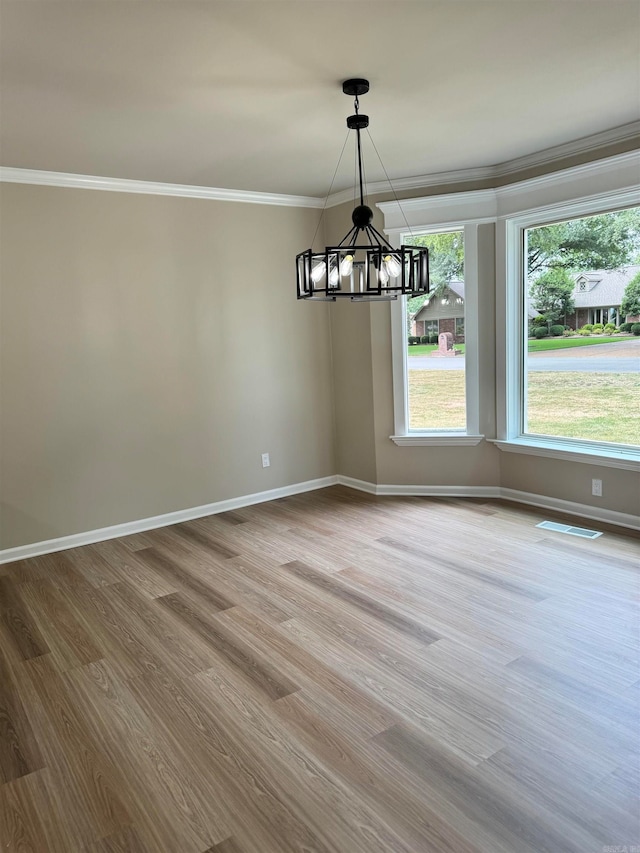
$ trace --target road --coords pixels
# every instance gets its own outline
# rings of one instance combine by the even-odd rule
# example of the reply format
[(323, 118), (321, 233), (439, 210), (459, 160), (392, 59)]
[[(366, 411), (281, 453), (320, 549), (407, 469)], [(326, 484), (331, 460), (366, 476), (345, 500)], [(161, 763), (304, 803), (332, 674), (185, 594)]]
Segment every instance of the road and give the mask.
[[(640, 373), (640, 340), (623, 343), (604, 344), (535, 353), (528, 355), (526, 368), (530, 371), (627, 373)], [(409, 369), (452, 370), (463, 370), (465, 366), (465, 355), (448, 357), (412, 356), (408, 358)]]

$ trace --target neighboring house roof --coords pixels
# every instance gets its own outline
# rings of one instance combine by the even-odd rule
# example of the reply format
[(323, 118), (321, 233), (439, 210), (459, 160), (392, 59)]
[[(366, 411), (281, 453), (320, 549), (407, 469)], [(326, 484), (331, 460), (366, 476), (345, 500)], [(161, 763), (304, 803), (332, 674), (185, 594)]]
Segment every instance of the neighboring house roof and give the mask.
[(576, 309), (581, 308), (616, 307), (621, 304), (626, 286), (629, 282), (640, 270), (640, 265), (634, 265), (612, 270), (603, 270), (591, 271), (578, 274), (575, 278), (574, 300)]
[[(464, 281), (450, 281), (441, 295), (445, 298), (449, 294), (453, 294), (457, 297), (464, 299), (465, 291)], [(430, 300), (434, 294), (429, 294), (423, 303), (411, 319), (420, 320), (425, 318), (420, 316), (421, 313), (430, 307)], [(529, 319), (533, 319), (534, 317), (539, 315), (539, 312), (534, 308), (531, 305), (528, 310), (528, 315)]]
[[(437, 299), (445, 299), (455, 297), (451, 303), (452, 307), (456, 304), (459, 306), (459, 302), (456, 303), (456, 299), (460, 299), (464, 300), (464, 282), (460, 281), (450, 281), (446, 287), (438, 294)], [(429, 313), (429, 309), (433, 307), (432, 300), (435, 293), (430, 293), (418, 310), (414, 315), (412, 319), (420, 320), (425, 318)], [(453, 312), (451, 316), (456, 315)]]

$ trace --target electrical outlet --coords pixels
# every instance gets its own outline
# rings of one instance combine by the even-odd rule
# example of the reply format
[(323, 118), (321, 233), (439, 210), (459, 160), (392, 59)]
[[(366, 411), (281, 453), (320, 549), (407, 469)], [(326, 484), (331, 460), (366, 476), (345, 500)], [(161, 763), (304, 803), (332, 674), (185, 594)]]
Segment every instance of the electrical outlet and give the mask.
[(269, 453), (263, 453), (262, 456), (262, 467), (265, 468), (270, 466), (270, 457)]
[(592, 481), (592, 496), (602, 496), (603, 494), (602, 484), (602, 480), (593, 478)]

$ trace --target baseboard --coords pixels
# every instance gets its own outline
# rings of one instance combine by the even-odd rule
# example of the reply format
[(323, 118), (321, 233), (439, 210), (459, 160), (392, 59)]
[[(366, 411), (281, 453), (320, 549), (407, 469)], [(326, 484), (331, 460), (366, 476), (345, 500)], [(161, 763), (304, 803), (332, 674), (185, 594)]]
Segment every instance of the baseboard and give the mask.
[(329, 476), (252, 494), (147, 518), (53, 539), (7, 549), (0, 550), (0, 565), (33, 557), (134, 534), (252, 505), (323, 488), (337, 484), (338, 480), (337, 476)]
[(342, 475), (337, 475), (337, 483), (356, 490), (365, 492), (369, 494), (376, 495), (377, 493), (377, 487), (375, 484), (365, 481)]
[(339, 484), (371, 494), (379, 496), (403, 496), (451, 497), (500, 498), (500, 488), (496, 486), (456, 486), (448, 485), (444, 486), (422, 485), (397, 485), (383, 484), (377, 485), (369, 482), (348, 477), (339, 474), (337, 480)]
[(464, 497), (477, 498), (503, 499), (547, 510), (553, 510), (586, 519), (633, 529), (640, 530), (640, 516), (619, 512), (542, 495), (497, 486), (405, 485), (377, 484), (339, 475), (337, 479), (338, 483), (373, 495), (384, 496)]
[(142, 532), (281, 498), (319, 489), (338, 484), (377, 496), (407, 496), (503, 499), (543, 509), (553, 510), (582, 518), (632, 529), (640, 531), (640, 516), (614, 511), (537, 494), (496, 486), (455, 486), (374, 484), (369, 482), (341, 475), (333, 475), (261, 492), (143, 519), (31, 544), (0, 550), (0, 564), (3, 564)]
[(544, 509), (558, 511), (566, 514), (604, 523), (616, 525), (640, 531), (640, 516), (619, 512), (542, 495), (506, 488), (500, 489), (502, 499), (516, 502)]

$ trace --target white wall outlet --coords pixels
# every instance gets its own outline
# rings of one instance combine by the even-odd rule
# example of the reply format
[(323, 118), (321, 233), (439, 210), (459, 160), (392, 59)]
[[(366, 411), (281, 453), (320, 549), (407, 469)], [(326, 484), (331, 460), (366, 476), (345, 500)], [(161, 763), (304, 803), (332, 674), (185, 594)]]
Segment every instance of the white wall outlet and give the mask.
[(602, 480), (593, 478), (592, 481), (592, 496), (602, 496), (603, 494), (602, 484)]
[(270, 466), (270, 457), (269, 453), (263, 453), (262, 456), (262, 467), (265, 468)]

